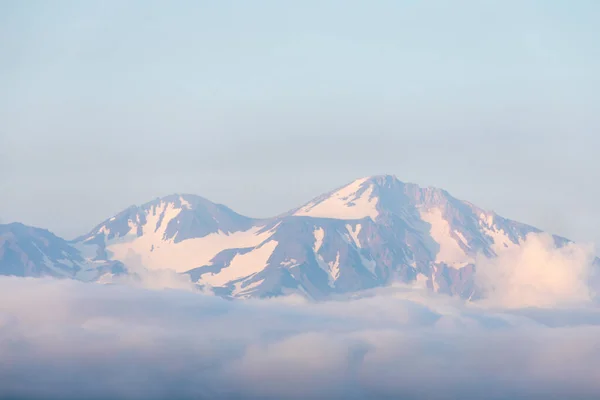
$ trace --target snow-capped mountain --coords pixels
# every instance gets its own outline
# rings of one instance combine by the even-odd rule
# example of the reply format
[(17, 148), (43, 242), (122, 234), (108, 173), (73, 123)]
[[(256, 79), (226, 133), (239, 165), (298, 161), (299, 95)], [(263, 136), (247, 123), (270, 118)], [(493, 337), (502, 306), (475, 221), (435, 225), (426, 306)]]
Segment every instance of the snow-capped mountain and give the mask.
[(96, 259), (112, 259), (141, 264), (150, 269), (172, 269), (178, 272), (183, 272), (208, 263), (215, 254), (224, 249), (244, 245), (246, 238), (253, 238), (257, 230), (257, 221), (241, 215), (222, 205), (215, 204), (201, 197), (192, 195), (170, 195), (139, 206), (133, 206), (96, 226), (91, 232), (73, 241), (96, 253)]
[[(258, 220), (242, 216), (226, 207), (193, 195), (174, 195), (155, 200), (139, 207), (132, 207), (98, 225), (91, 232), (73, 241), (74, 246), (88, 254), (97, 262), (113, 260), (150, 269), (168, 269), (189, 274), (195, 283), (212, 288), (217, 294), (234, 297), (271, 296), (294, 292), (318, 299), (336, 293), (345, 293), (387, 284), (399, 280), (405, 282), (420, 280), (436, 291), (470, 297), (475, 294), (473, 279), (475, 258), (479, 255), (493, 257), (503, 249), (515, 246), (530, 232), (539, 232), (536, 228), (509, 220), (453, 197), (444, 190), (400, 182), (396, 177), (386, 175), (363, 178), (321, 196), (287, 213), (268, 219)], [(557, 236), (556, 242), (566, 242)]]
[(84, 280), (93, 280), (106, 273), (124, 273), (124, 267), (120, 262), (105, 260), (92, 261), (76, 247), (46, 230), (28, 226), (18, 223), (0, 225), (0, 275), (7, 275), (37, 277), (48, 276), (62, 278), (74, 278)]

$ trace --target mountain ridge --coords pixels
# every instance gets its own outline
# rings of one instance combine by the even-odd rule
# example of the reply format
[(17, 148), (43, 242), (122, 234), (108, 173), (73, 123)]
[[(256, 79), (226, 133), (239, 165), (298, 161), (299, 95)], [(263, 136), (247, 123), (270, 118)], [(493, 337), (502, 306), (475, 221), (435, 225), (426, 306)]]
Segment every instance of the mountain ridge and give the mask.
[[(131, 206), (100, 223), (87, 233), (68, 243), (88, 255), (87, 262), (100, 263), (118, 262), (126, 266), (153, 269), (170, 269), (178, 273), (187, 274), (194, 283), (227, 297), (261, 297), (298, 293), (314, 299), (386, 285), (394, 281), (411, 282), (423, 279), (431, 290), (469, 298), (477, 294), (473, 279), (476, 258), (480, 254), (491, 259), (506, 249), (519, 246), (528, 234), (542, 232), (535, 227), (510, 220), (454, 197), (443, 189), (402, 182), (394, 175), (376, 175), (358, 179), (318, 196), (298, 207), (271, 218), (250, 218), (200, 196), (188, 194), (174, 194), (157, 198), (138, 206)], [(564, 245), (569, 240), (553, 235), (556, 245)]]
[(29, 226), (16, 222), (6, 224), (0, 224), (0, 274), (5, 275), (36, 277), (50, 276), (54, 277), (75, 278), (86, 281), (95, 279), (107, 272), (118, 274), (124, 273), (125, 269), (121, 263), (109, 260), (102, 260), (95, 263), (85, 259), (81, 251), (67, 241), (55, 235), (46, 229)]

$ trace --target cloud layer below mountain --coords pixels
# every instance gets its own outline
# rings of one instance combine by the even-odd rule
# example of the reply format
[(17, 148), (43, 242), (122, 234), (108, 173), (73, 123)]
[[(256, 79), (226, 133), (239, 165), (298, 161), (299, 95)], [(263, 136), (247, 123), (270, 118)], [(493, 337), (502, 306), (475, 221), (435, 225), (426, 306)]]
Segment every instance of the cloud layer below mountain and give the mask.
[(426, 398), (430, 399), (571, 398), (596, 398), (600, 391), (600, 313), (584, 283), (589, 273), (589, 249), (576, 246), (559, 249), (541, 236), (519, 250), (508, 251), (491, 264), (482, 265), (480, 283), (487, 288), (488, 298), (475, 303), (433, 294), (419, 287), (393, 286), (316, 304), (296, 297), (261, 300), (231, 301), (190, 291), (187, 283), (166, 275), (138, 275), (135, 280), (114, 285), (91, 284), (65, 280), (0, 277), (0, 397), (35, 398), (126, 398), (130, 399), (187, 398), (251, 399), (324, 398), (331, 399)]

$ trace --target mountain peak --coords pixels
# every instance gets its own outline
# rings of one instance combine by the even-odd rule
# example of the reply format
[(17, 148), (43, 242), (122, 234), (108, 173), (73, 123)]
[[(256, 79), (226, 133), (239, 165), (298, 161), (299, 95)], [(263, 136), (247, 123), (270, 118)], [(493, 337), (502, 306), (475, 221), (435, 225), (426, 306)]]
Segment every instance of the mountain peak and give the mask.
[(351, 186), (357, 186), (361, 187), (367, 185), (374, 185), (380, 187), (388, 187), (396, 185), (401, 185), (406, 184), (394, 175), (386, 174), (379, 174), (377, 175), (365, 176), (354, 180), (347, 184), (335, 190), (339, 190)]
[(361, 178), (362, 180), (374, 183), (381, 184), (389, 183), (394, 182), (398, 182), (402, 183), (397, 177), (396, 175), (386, 174), (377, 174), (379, 175), (374, 175)]
[(253, 219), (243, 216), (223, 205), (214, 203), (201, 196), (189, 194), (173, 194), (157, 198), (140, 206), (132, 206), (101, 223), (85, 236), (75, 239), (75, 241), (94, 241), (98, 236), (102, 236), (104, 240), (118, 240), (126, 237), (155, 236), (161, 240), (173, 240), (177, 242), (187, 239), (201, 237), (220, 231), (225, 232), (230, 232), (249, 228), (253, 223)]
[(292, 212), (292, 215), (351, 220), (370, 218), (374, 221), (383, 213), (402, 213), (402, 209), (406, 207), (416, 207), (420, 205), (430, 205), (441, 204), (454, 200), (447, 192), (436, 188), (422, 188), (415, 184), (402, 182), (394, 175), (385, 174), (369, 176), (357, 179), (341, 187), (314, 199), (310, 202)]
[(372, 181), (372, 177), (366, 177), (355, 180), (344, 186), (316, 198), (307, 204), (292, 212), (293, 215), (325, 218), (344, 219), (360, 219), (369, 217), (374, 220), (378, 214), (377, 207), (377, 199), (374, 195), (374, 185)]
[(169, 204), (173, 207), (178, 209), (185, 208), (193, 208), (198, 205), (217, 205), (209, 200), (201, 196), (196, 195), (192, 194), (180, 193), (174, 193), (166, 196), (158, 197), (153, 200), (143, 204), (138, 208), (145, 209), (154, 207), (158, 205), (165, 204)]

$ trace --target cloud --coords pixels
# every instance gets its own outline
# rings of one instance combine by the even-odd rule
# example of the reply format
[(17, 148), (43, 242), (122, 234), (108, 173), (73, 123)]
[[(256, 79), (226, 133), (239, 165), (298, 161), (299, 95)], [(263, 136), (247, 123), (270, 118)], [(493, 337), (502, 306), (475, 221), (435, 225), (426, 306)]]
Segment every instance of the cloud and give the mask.
[(590, 304), (578, 308), (526, 309), (490, 308), (400, 285), (366, 292), (352, 298), (317, 303), (285, 299), (232, 301), (187, 291), (165, 289), (158, 291), (120, 285), (101, 285), (65, 280), (35, 279), (0, 277), (0, 397), (39, 398), (216, 399), (338, 399), (418, 398), (439, 399), (470, 398), (594, 398), (600, 391), (600, 311)]
[(109, 274), (100, 277), (99, 283), (110, 283), (150, 289), (174, 289), (195, 292), (199, 291), (198, 286), (193, 283), (189, 275), (179, 274), (172, 270), (164, 269), (151, 270), (147, 269), (133, 269), (128, 267), (128, 274), (118, 275), (113, 275)]
[(130, 250), (123, 261), (127, 269), (127, 274), (114, 274), (108, 273), (99, 277), (98, 282), (104, 284), (117, 284), (156, 290), (163, 289), (175, 289), (208, 294), (213, 294), (210, 288), (204, 287), (194, 284), (189, 274), (180, 274), (171, 269), (152, 269), (148, 268), (143, 264), (141, 256)]
[(530, 234), (517, 246), (510, 247), (499, 253), (498, 257), (491, 259), (480, 257), (476, 263), (477, 272), (475, 276), (475, 283), (483, 291), (486, 304), (504, 307), (549, 307), (590, 302), (591, 294), (588, 284), (593, 272), (594, 250), (592, 246), (570, 243), (563, 246), (557, 246), (553, 237), (547, 234)]

